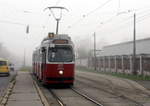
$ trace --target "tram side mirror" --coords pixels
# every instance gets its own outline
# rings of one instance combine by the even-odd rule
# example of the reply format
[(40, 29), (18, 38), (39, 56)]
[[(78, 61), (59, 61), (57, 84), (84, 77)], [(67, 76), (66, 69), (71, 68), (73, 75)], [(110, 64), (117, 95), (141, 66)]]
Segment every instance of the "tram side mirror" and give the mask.
[(42, 48), (42, 52), (45, 52), (46, 50), (43, 46)]

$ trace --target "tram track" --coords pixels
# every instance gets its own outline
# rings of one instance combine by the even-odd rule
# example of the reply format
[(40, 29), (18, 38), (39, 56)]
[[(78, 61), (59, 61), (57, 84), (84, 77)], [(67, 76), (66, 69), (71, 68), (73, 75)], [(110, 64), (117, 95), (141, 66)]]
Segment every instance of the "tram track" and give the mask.
[(71, 89), (75, 92), (83, 97), (88, 100), (92, 102), (98, 106), (105, 106), (103, 105), (97, 101), (83, 93), (80, 93), (82, 92), (72, 87)]
[(66, 104), (64, 104), (60, 97), (56, 94), (54, 90), (49, 89), (50, 92), (59, 104), (61, 106), (66, 106)]
[[(106, 92), (106, 96), (108, 94), (113, 95), (114, 99), (121, 98), (123, 99), (121, 100), (125, 102), (119, 102), (122, 103), (129, 102), (134, 105), (131, 106), (142, 106), (144, 105), (138, 101), (131, 99), (127, 97), (122, 94), (120, 94), (116, 92), (112, 92), (113, 89), (111, 90), (101, 88), (100, 83), (100, 82), (93, 80), (95, 79), (86, 78), (88, 77), (83, 78), (81, 77), (77, 77), (75, 81), (75, 85), (72, 87), (68, 88), (64, 87), (66, 88), (59, 87), (61, 88), (55, 87), (57, 88), (49, 87), (43, 88), (45, 89), (44, 92), (46, 96), (46, 97), (49, 101), (52, 106), (84, 106), (82, 105), (89, 106), (112, 106), (110, 105), (106, 105), (112, 102), (108, 102), (102, 99), (106, 97), (104, 96), (103, 98), (103, 93), (102, 93), (102, 96), (100, 92)], [(97, 97), (96, 94), (95, 90), (99, 92)], [(88, 89), (91, 89), (92, 91), (93, 92), (88, 92)], [(47, 92), (46, 90), (47, 88)], [(132, 105), (128, 105), (130, 106)]]
[(145, 106), (143, 104), (137, 101), (126, 96), (122, 94), (118, 94), (115, 90), (114, 92), (98, 87), (95, 86), (96, 85), (100, 82), (84, 77), (79, 76), (77, 77), (81, 79), (82, 77), (82, 80), (77, 79), (76, 78), (76, 82), (81, 83), (85, 85), (90, 86), (88, 85), (90, 84), (84, 81), (83, 80), (84, 79), (92, 82), (94, 86), (93, 86), (90, 85), (92, 87), (98, 90), (100, 90), (110, 94), (121, 98), (129, 101), (133, 103), (137, 106)]
[[(81, 97), (78, 98), (83, 98), (88, 101), (91, 102), (96, 106), (105, 106), (103, 104), (96, 100), (84, 93), (81, 93), (83, 92), (78, 89), (73, 87), (69, 88), (71, 89), (67, 89), (73, 91), (73, 92)], [(64, 98), (59, 96), (58, 97), (57, 91), (50, 89), (49, 90), (50, 92), (59, 104), (61, 106), (71, 106), (66, 104), (65, 104), (61, 98)]]
[[(91, 106), (95, 106), (105, 106), (99, 102), (100, 101), (95, 100), (91, 97), (84, 93), (81, 93), (83, 92), (79, 89), (72, 87), (70, 87), (66, 89), (67, 88), (63, 88), (59, 87), (61, 88), (56, 87), (56, 88), (52, 86), (52, 88), (48, 86), (43, 87), (43, 85), (39, 82), (37, 80), (34, 76), (32, 76), (33, 78), (36, 82), (44, 94), (47, 99), (47, 101), (48, 99), (50, 103), (48, 104), (51, 104), (53, 106), (59, 106), (57, 105), (62, 106), (73, 106), (71, 105), (66, 104), (68, 103), (64, 103), (63, 98), (63, 96), (59, 96), (62, 94), (59, 95), (57, 91), (59, 91), (63, 92), (64, 90), (68, 90), (65, 92), (69, 92), (70, 90), (74, 93), (80, 96), (77, 98), (82, 98), (94, 104), (94, 105)], [(51, 94), (54, 99), (54, 100), (50, 97), (52, 96), (49, 96), (49, 92)], [(88, 105), (84, 105), (87, 106), (88, 106)], [(67, 96), (67, 93), (66, 94)], [(89, 105), (90, 106), (92, 105)]]

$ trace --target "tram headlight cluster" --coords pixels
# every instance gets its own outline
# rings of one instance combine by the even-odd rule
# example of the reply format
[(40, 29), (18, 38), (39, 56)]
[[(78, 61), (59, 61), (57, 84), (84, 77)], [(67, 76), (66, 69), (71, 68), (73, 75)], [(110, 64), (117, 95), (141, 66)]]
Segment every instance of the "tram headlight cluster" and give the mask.
[(61, 71), (60, 69), (59, 74), (62, 75), (63, 73), (62, 69)]

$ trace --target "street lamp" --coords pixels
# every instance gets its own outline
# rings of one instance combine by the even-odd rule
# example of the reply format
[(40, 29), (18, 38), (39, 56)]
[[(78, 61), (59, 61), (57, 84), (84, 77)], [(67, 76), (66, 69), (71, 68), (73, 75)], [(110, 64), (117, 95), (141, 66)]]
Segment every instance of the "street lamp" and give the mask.
[[(53, 7), (48, 7), (43, 10), (46, 11), (44, 10), (49, 9), (51, 12), (54, 18), (57, 22), (56, 29), (56, 35), (58, 35), (59, 21), (61, 20), (62, 16), (62, 10), (64, 10), (68, 11), (69, 10), (64, 7), (52, 6)], [(57, 9), (61, 10), (59, 17), (56, 17), (56, 16), (53, 11), (53, 9)]]

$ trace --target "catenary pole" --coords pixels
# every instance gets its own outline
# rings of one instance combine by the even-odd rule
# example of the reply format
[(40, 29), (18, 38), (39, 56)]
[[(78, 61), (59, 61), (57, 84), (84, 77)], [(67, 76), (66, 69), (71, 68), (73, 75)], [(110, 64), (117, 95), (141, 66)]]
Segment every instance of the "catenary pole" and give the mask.
[(96, 36), (95, 31), (93, 37), (94, 35), (94, 70), (96, 70), (96, 61), (97, 63), (96, 58)]
[(133, 74), (136, 75), (137, 74), (136, 65), (136, 13), (134, 13), (134, 22), (133, 35)]

